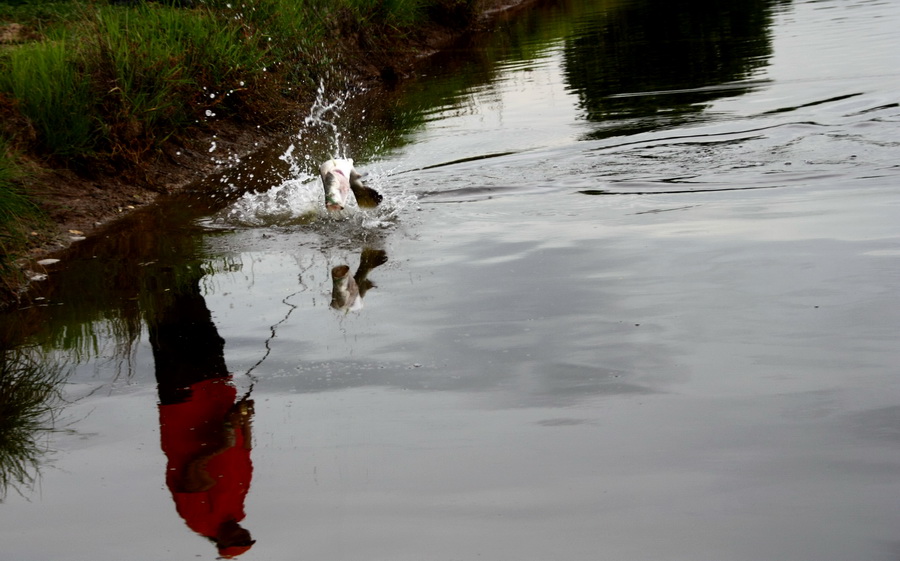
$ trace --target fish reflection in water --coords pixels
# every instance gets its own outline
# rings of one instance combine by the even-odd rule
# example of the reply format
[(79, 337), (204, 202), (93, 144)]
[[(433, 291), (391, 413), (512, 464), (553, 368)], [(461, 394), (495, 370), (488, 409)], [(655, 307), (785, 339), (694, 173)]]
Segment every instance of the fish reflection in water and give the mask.
[(155, 291), (153, 310), (148, 321), (158, 386), (161, 447), (167, 458), (166, 482), (178, 512), (189, 528), (213, 541), (221, 558), (233, 558), (249, 550), (254, 542), (249, 532), (239, 524), (245, 518), (244, 503), (252, 479), (251, 444), (251, 423), (254, 410), (249, 391), (240, 399), (224, 360), (224, 341), (218, 333), (200, 290), (201, 268), (188, 266), (179, 271), (180, 282), (175, 282), (175, 272), (163, 273), (161, 290)]
[(363, 299), (367, 291), (375, 286), (367, 277), (371, 270), (387, 262), (387, 255), (385, 251), (368, 248), (364, 248), (361, 253), (359, 267), (354, 275), (350, 276), (350, 267), (346, 265), (334, 266), (331, 271), (332, 283), (332, 294), (331, 307), (340, 311), (355, 311), (363, 308)]

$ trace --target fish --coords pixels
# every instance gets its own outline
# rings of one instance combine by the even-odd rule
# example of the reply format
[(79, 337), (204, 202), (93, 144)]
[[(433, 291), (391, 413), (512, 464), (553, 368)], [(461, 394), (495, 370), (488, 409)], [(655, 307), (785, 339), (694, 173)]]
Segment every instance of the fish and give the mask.
[(330, 211), (341, 211), (349, 204), (351, 190), (360, 208), (375, 208), (383, 199), (382, 195), (375, 190), (364, 185), (361, 180), (362, 176), (353, 168), (353, 159), (341, 159), (333, 158), (322, 163), (319, 169), (325, 193), (325, 200), (326, 208)]
[(359, 267), (354, 275), (350, 276), (350, 267), (346, 265), (339, 265), (331, 269), (332, 283), (332, 299), (330, 305), (333, 309), (346, 312), (360, 310), (363, 305), (363, 299), (369, 289), (375, 286), (367, 277), (371, 270), (387, 262), (387, 255), (384, 250), (364, 248), (361, 254)]

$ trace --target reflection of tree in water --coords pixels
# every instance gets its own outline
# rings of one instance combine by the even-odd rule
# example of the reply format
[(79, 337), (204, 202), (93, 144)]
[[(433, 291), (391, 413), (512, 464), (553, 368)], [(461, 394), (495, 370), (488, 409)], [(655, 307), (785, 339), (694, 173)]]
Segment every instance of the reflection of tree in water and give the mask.
[(32, 355), (25, 348), (0, 353), (0, 501), (11, 487), (20, 492), (33, 487), (40, 473), (40, 466), (48, 451), (48, 444), (45, 439), (54, 429), (59, 410), (63, 404), (59, 388), (66, 376), (66, 371), (57, 365)]
[(597, 121), (620, 118), (643, 118), (653, 122), (638, 124), (636, 128), (658, 126), (658, 117), (699, 112), (703, 103), (721, 97), (746, 92), (747, 88), (729, 88), (715, 87), (751, 78), (767, 64), (772, 52), (769, 34), (773, 5), (779, 0), (737, 0), (729, 2), (714, 0), (631, 0), (601, 13), (581, 27), (567, 43), (564, 50), (566, 80), (577, 93), (588, 120)]

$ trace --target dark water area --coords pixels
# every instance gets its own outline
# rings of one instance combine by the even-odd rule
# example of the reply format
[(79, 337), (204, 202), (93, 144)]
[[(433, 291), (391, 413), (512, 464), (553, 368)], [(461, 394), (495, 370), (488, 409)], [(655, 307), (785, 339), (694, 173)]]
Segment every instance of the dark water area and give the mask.
[[(900, 3), (869, 1), (573, 1), (543, 2), (434, 58), (422, 77), (385, 92), (322, 92), (296, 133), (237, 163), (210, 145), (210, 156), (233, 166), (73, 247), (35, 286), (30, 303), (0, 316), (3, 370), (0, 379), (0, 560), (198, 559), (424, 559), (895, 560), (900, 558), (900, 183), (900, 39)], [(328, 214), (315, 169), (329, 156), (350, 156), (385, 200), (377, 209)]]

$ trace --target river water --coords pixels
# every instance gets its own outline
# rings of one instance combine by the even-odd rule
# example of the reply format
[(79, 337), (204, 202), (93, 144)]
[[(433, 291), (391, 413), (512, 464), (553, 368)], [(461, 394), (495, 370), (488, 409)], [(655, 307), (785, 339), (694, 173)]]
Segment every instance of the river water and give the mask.
[[(900, 557), (900, 132), (900, 3), (858, 0), (693, 2), (573, 1), (538, 4), (433, 60), (422, 77), (386, 92), (356, 94), (325, 89), (297, 133), (201, 184), (190, 194), (138, 212), (129, 221), (76, 245), (36, 288), (34, 304), (3, 315), (4, 365), (30, 364), (62, 392), (29, 428), (35, 441), (3, 453), (4, 470), (40, 474), (32, 485), (11, 480), (0, 508), (0, 558), (19, 561), (200, 559), (541, 560), (895, 560)], [(378, 209), (327, 216), (314, 169), (328, 155), (350, 156), (385, 200)], [(365, 301), (335, 291), (331, 269), (346, 265)]]

